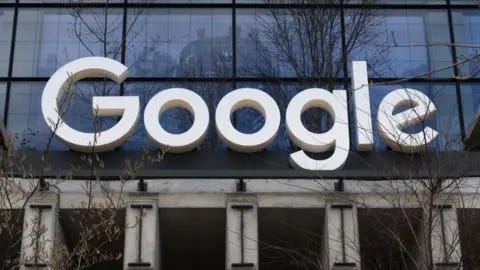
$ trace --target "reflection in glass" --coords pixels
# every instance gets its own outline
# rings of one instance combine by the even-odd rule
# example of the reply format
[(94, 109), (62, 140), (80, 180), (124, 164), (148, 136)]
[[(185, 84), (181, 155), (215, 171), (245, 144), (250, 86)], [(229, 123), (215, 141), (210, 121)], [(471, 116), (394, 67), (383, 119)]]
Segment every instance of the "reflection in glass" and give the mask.
[[(421, 131), (424, 127), (428, 126), (436, 130), (439, 134), (429, 146), (430, 150), (444, 151), (453, 150), (459, 150), (462, 141), (460, 129), (455, 84), (425, 83), (406, 83), (399, 85), (378, 84), (374, 86), (370, 86), (370, 96), (371, 102), (374, 137), (374, 145), (376, 150), (386, 150), (387, 146), (378, 135), (377, 122), (376, 122), (378, 110), (380, 103), (385, 96), (392, 91), (397, 89), (410, 88), (420, 91), (428, 96), (436, 107), (436, 111), (431, 118), (426, 119), (420, 123), (402, 130), (407, 133), (413, 133)], [(395, 114), (407, 108), (400, 108)]]
[[(153, 150), (157, 148), (150, 142), (143, 123), (143, 112), (146, 104), (157, 92), (170, 88), (185, 88), (193, 91), (201, 96), (207, 104), (210, 114), (210, 121), (209, 130), (204, 140), (197, 148), (198, 151), (225, 151), (227, 148), (219, 139), (215, 130), (215, 112), (217, 104), (220, 100), (227, 92), (232, 90), (232, 85), (228, 83), (210, 82), (177, 82), (155, 83), (126, 83), (125, 95), (135, 95), (140, 97), (141, 107), (141, 115), (137, 129), (131, 138), (122, 146), (122, 150), (140, 150), (144, 149)], [(173, 108), (166, 111), (159, 120), (164, 129), (172, 133), (180, 133), (189, 129), (192, 124), (194, 119), (188, 111), (178, 108)]]
[[(272, 144), (267, 150), (274, 151), (292, 151), (298, 148), (292, 144), (287, 135), (284, 116), (289, 102), (296, 94), (308, 88), (323, 88), (329, 90), (338, 89), (342, 88), (338, 85), (330, 88), (326, 85), (313, 83), (306, 85), (303, 83), (264, 83), (247, 82), (239, 84), (239, 88), (244, 87), (252, 87), (264, 91), (274, 99), (279, 107), (282, 118), (279, 131), (276, 138)], [(265, 119), (262, 114), (251, 108), (243, 108), (236, 111), (232, 120), (234, 122), (237, 129), (245, 133), (253, 133), (259, 130), (264, 124)], [(303, 123), (308, 130), (317, 133), (322, 133), (328, 131), (332, 124), (332, 120), (328, 112), (318, 108), (313, 108), (304, 112), (301, 117)]]
[(467, 131), (469, 126), (472, 122), (477, 114), (480, 107), (480, 85), (473, 83), (462, 83), (461, 86), (462, 106), (463, 112), (464, 124)]
[[(44, 83), (28, 83), (12, 83), (11, 96), (10, 95), (7, 129), (14, 136), (17, 146), (30, 149), (43, 150), (48, 147), (49, 150), (67, 150), (67, 147), (55, 139), (48, 145), (52, 132), (43, 118), (41, 110), (41, 99)], [(69, 94), (59, 99), (62, 100), (60, 112), (65, 122), (73, 128), (85, 132), (99, 132), (107, 129), (113, 126), (117, 122), (117, 117), (94, 117), (92, 106), (92, 96), (114, 96), (119, 95), (119, 85), (108, 82), (82, 82), (69, 89)], [(58, 123), (54, 118), (52, 124)]]
[(260, 77), (285, 77), (312, 78), (329, 77), (334, 78), (343, 77), (343, 71), (341, 47), (342, 38), (340, 25), (341, 17), (340, 9), (326, 8), (320, 4), (318, 7), (307, 10), (303, 8), (273, 9), (242, 9), (237, 11), (237, 72), (239, 76)]
[[(452, 60), (449, 45), (450, 41), (446, 11), (436, 10), (379, 10), (373, 14), (372, 29), (371, 36), (363, 37), (349, 56), (349, 61), (358, 60), (368, 60), (370, 77), (448, 77), (453, 75), (451, 66)], [(355, 34), (354, 29), (348, 26), (353, 19), (357, 10), (348, 10), (346, 18), (347, 39)]]
[(475, 10), (455, 10), (452, 14), (455, 38), (457, 57), (457, 63), (459, 63), (459, 69), (460, 75), (464, 78), (480, 77), (480, 31), (479, 33), (480, 25), (480, 14)]
[(1, 121), (3, 121), (5, 108), (6, 90), (6, 83), (0, 83), (0, 116)]
[(13, 9), (2, 8), (0, 11), (0, 77), (6, 77), (8, 74), (8, 68), (10, 52), (12, 32), (13, 13)]
[(134, 9), (129, 9), (128, 21), (132, 24), (127, 35), (127, 65), (131, 69), (130, 74), (134, 76), (189, 77), (223, 77), (232, 75), (232, 48), (231, 11), (226, 9), (150, 9), (141, 13)]
[(19, 12), (13, 72), (13, 76), (49, 76), (65, 63), (86, 56), (103, 56), (119, 60), (121, 53), (122, 14), (121, 9), (74, 9), (38, 9), (22, 8)]

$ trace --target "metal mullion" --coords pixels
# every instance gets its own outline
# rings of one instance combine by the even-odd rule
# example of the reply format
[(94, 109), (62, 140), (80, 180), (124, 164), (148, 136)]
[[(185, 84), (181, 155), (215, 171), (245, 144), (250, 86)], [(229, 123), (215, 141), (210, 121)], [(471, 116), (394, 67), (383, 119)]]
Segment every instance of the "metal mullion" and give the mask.
[[(147, 8), (226, 8), (231, 8), (233, 3), (126, 3), (110, 3), (109, 5), (114, 8), (130, 7)], [(423, 4), (416, 5), (412, 4), (377, 4), (373, 5), (357, 4), (344, 4), (346, 8), (357, 9), (361, 8), (374, 9), (439, 9), (446, 8), (448, 4), (431, 4), (433, 5)], [(103, 7), (105, 3), (60, 3), (18, 3), (18, 7), (23, 8), (77, 8), (81, 7), (90, 8), (99, 8)], [(311, 8), (312, 5), (304, 4), (264, 4), (242, 3), (237, 3), (236, 8)], [(478, 4), (451, 4), (451, 7), (461, 9), (478, 9)], [(0, 8), (16, 7), (16, 3), (0, 3)], [(341, 4), (324, 4), (328, 8), (340, 8)]]
[[(237, 89), (237, 63), (236, 54), (237, 50), (236, 46), (237, 42), (236, 25), (236, 0), (232, 0), (232, 40), (231, 38), (232, 46), (232, 74), (231, 74), (233, 78), (232, 83), (232, 87), (233, 89)], [(233, 123), (232, 123), (234, 127), (237, 127), (237, 111), (234, 111), (232, 114)]]
[[(130, 77), (125, 80), (125, 82), (197, 82), (217, 82), (221, 80), (225, 82), (233, 82), (234, 78), (216, 77), (193, 78), (173, 77)], [(282, 83), (293, 83), (298, 82), (298, 78), (294, 78), (282, 77), (278, 78), (246, 77), (239, 77), (235, 78), (235, 82)], [(10, 78), (4, 77), (6, 78), (0, 78), (0, 82), (5, 82), (9, 81), (14, 82), (47, 82), (49, 78), (47, 77), (14, 77)], [(407, 83), (455, 83), (457, 80), (450, 78), (437, 78), (435, 79), (419, 78), (408, 79)], [(369, 82), (373, 84), (384, 84), (386, 85), (393, 84), (397, 81), (403, 78), (369, 78)], [(466, 80), (462, 80), (462, 82), (471, 83), (480, 83), (480, 78), (474, 78)], [(83, 81), (103, 81), (103, 78), (90, 78)], [(302, 78), (303, 81), (318, 81), (318, 78)], [(344, 78), (336, 78), (337, 83), (343, 83)], [(347, 85), (348, 83), (350, 78), (347, 78)]]
[[(342, 48), (342, 52), (344, 56), (343, 67), (343, 72), (344, 74), (343, 79), (343, 83), (346, 90), (348, 86), (348, 58), (348, 54), (346, 46), (346, 42), (345, 23), (345, 18), (343, 0), (341, 0), (341, 4), (342, 4), (340, 12), (341, 14), (341, 39), (342, 45), (341, 43)], [(348, 94), (347, 96), (347, 105), (348, 103)]]
[[(125, 65), (126, 59), (126, 45), (127, 35), (126, 31), (127, 27), (127, 8), (128, 0), (123, 0), (124, 6), (123, 5), (122, 24), (122, 29), (121, 50), (121, 60), (120, 58), (121, 63)], [(119, 94), (120, 96), (124, 96), (125, 92), (125, 81), (120, 84)], [(117, 117), (117, 123), (121, 120), (121, 116)], [(121, 150), (121, 146), (114, 149), (117, 151)]]
[[(432, 5), (422, 4), (418, 5), (408, 4), (398, 5), (400, 4), (377, 4), (373, 5), (359, 4), (343, 4), (344, 7), (350, 9), (443, 9), (447, 7), (447, 4), (436, 4)], [(237, 4), (237, 8), (276, 8), (280, 9), (297, 8), (305, 8), (307, 9), (311, 8), (318, 7), (318, 4), (296, 4)], [(324, 7), (327, 8), (341, 8), (342, 4), (325, 4)]]
[(12, 33), (10, 46), (10, 54), (8, 71), (8, 75), (6, 89), (6, 94), (4, 104), (4, 110), (3, 123), (5, 127), (7, 126), (8, 118), (8, 113), (10, 96), (11, 88), (11, 80), (13, 72), (13, 64), (15, 49), (16, 34), (17, 30), (18, 18), (18, 8), (19, 0), (16, 0), (15, 3), (14, 11), (14, 15), (12, 25)]
[[(181, 77), (130, 77), (125, 80), (125, 82), (201, 82), (217, 82), (221, 80), (225, 82), (244, 82), (287, 83), (294, 83), (299, 81), (299, 79), (294, 77), (235, 77), (237, 78), (229, 77), (228, 78), (222, 77), (200, 77), (196, 78), (188, 77), (189, 78)], [(7, 81), (16, 82), (47, 82), (50, 77), (2, 77), (0, 81), (7, 82)], [(452, 78), (436, 78), (432, 79), (426, 78), (414, 78), (410, 79), (406, 78), (409, 83), (421, 82), (440, 83), (454, 83), (458, 81)], [(369, 81), (373, 84), (392, 84), (403, 78), (369, 78)], [(480, 78), (471, 78), (467, 80), (462, 80), (462, 82), (469, 83), (480, 83)], [(303, 81), (318, 81), (327, 80), (330, 78), (302, 78)], [(344, 80), (349, 81), (350, 77), (345, 78), (336, 78), (337, 83), (343, 84)], [(103, 81), (103, 78), (90, 78), (83, 81)]]
[[(343, 66), (343, 83), (344, 89), (348, 89), (348, 54), (346, 46), (346, 36), (345, 27), (344, 0), (340, 0), (341, 6), (340, 12), (341, 16), (341, 39), (342, 53), (344, 57)], [(344, 188), (343, 179), (338, 180), (338, 191), (344, 191)], [(346, 99), (347, 97), (347, 114), (351, 107), (349, 110), (350, 100), (350, 96), (347, 91)], [(349, 127), (349, 133), (351, 139), (355, 134), (354, 129)], [(350, 125), (353, 125), (353, 122), (350, 122)]]
[(121, 57), (121, 63), (124, 64), (125, 64), (126, 60), (126, 52), (127, 28), (127, 17), (128, 13), (126, 4), (128, 4), (128, 0), (124, 0), (125, 7), (124, 5), (123, 9), (122, 32)]
[[(128, 4), (122, 2), (118, 3), (108, 3), (113, 8), (132, 7), (143, 8), (163, 8), (167, 7), (178, 8), (225, 8), (231, 7), (231, 3), (126, 3)], [(18, 7), (23, 8), (83, 8), (101, 8), (105, 6), (105, 2), (89, 3), (64, 3), (61, 2), (57, 3), (18, 3)], [(0, 3), (0, 7), (12, 7), (16, 5), (13, 3)]]
[(474, 4), (451, 4), (450, 2), (449, 6), (450, 8), (455, 9), (474, 9), (478, 10), (478, 7), (479, 9), (478, 3)]
[(394, 4), (374, 4), (376, 5), (370, 4), (371, 5), (365, 4), (345, 4), (345, 8), (362, 9), (443, 9), (447, 7), (447, 4)]
[[(452, 10), (450, 6), (451, 2), (450, 0), (447, 0), (448, 8), (447, 7), (450, 41), (451, 45), (450, 47), (451, 53), (451, 57), (454, 64), (453, 69), (455, 77), (458, 78), (460, 73), (459, 68), (456, 64), (458, 62), (456, 49), (453, 23)], [(460, 84), (458, 80), (456, 80), (455, 83), (456, 91), (457, 105), (460, 129), (461, 132), (462, 142), (466, 135), (465, 132), (465, 127), (463, 113), (463, 106), (461, 93)]]
[[(166, 7), (179, 8), (228, 8), (234, 5), (231, 3), (126, 3), (121, 2), (117, 3), (109, 3), (110, 6), (119, 8), (124, 6), (129, 7), (154, 8), (162, 8)], [(358, 3), (356, 4), (343, 4), (347, 8), (389, 9), (427, 9), (444, 8), (448, 6), (448, 3), (442, 4), (381, 4), (369, 5)], [(89, 8), (102, 7), (106, 4), (101, 2), (93, 3), (63, 3), (59, 1), (58, 3), (18, 3), (18, 7), (45, 8), (73, 8), (84, 7)], [(257, 4), (253, 3), (238, 3), (235, 5), (239, 8), (298, 8), (310, 8), (317, 4), (300, 4), (296, 3), (284, 4), (269, 4), (261, 3)], [(478, 4), (450, 4), (452, 7), (457, 8), (478, 9)], [(331, 8), (340, 8), (342, 4), (328, 3), (324, 7)], [(0, 7), (14, 7), (17, 3), (0, 3)]]

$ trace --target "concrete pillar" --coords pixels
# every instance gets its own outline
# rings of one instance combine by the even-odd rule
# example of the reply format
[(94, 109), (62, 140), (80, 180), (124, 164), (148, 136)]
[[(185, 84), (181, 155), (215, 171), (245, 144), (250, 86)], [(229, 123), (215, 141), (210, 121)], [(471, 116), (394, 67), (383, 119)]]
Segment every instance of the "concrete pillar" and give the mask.
[(56, 195), (34, 198), (30, 202), (26, 204), (24, 215), (21, 249), (21, 270), (42, 268), (43, 269), (55, 269), (64, 262), (63, 256), (68, 255), (64, 243), (64, 239), (58, 216), (58, 201)]
[(226, 270), (237, 269), (248, 269), (257, 270), (259, 267), (259, 261), (258, 248), (259, 244), (258, 239), (258, 209), (256, 199), (255, 197), (245, 196), (240, 197), (232, 197), (227, 199), (226, 212)]
[(158, 206), (156, 200), (135, 200), (127, 203), (126, 213), (125, 236), (124, 261), (124, 269), (145, 269), (160, 270), (160, 236), (158, 214)]
[(360, 254), (359, 235), (357, 210), (355, 206), (351, 204), (338, 204), (332, 203), (326, 205), (325, 212), (325, 225), (324, 229), (325, 233), (321, 253), (322, 251), (322, 262), (324, 266), (324, 269), (347, 270), (360, 269)]
[(436, 270), (462, 269), (459, 267), (461, 260), (461, 251), (459, 230), (457, 214), (456, 208), (449, 206), (438, 206), (433, 211), (433, 218), (432, 237), (431, 241), (432, 245), (432, 258)]

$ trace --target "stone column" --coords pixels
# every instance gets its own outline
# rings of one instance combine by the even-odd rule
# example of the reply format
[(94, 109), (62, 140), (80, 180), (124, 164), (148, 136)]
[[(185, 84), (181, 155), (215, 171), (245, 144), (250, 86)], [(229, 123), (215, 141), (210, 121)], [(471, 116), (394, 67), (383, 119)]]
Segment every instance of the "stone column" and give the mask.
[(156, 200), (134, 200), (127, 203), (126, 213), (125, 236), (124, 259), (124, 269), (145, 269), (160, 270), (160, 241), (158, 213), (158, 206)]
[(55, 194), (42, 194), (42, 196), (32, 198), (31, 202), (27, 203), (25, 209), (23, 227), (21, 249), (21, 270), (42, 268), (43, 269), (53, 269), (55, 265), (63, 262), (62, 256), (67, 255), (63, 234), (58, 217), (58, 201)]
[(432, 237), (431, 241), (432, 247), (432, 257), (435, 268), (439, 270), (458, 269), (461, 261), (461, 250), (459, 230), (457, 214), (456, 208), (449, 205), (445, 206), (438, 206), (433, 211)]
[(257, 270), (259, 266), (258, 245), (258, 209), (256, 199), (255, 197), (245, 196), (233, 197), (227, 199), (226, 212), (226, 270), (237, 269), (248, 269)]
[(322, 248), (322, 257), (324, 269), (349, 270), (360, 269), (360, 252), (358, 223), (357, 210), (355, 206), (351, 204), (341, 204), (329, 203), (325, 209), (325, 217), (324, 238)]

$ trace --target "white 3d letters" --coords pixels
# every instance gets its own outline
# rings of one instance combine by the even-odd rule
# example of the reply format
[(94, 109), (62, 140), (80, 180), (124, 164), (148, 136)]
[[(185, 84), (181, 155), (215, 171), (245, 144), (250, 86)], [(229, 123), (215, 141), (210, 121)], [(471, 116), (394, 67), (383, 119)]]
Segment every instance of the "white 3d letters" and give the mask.
[[(217, 131), (221, 140), (232, 149), (241, 152), (250, 153), (259, 151), (265, 148), (273, 142), (278, 131), (281, 117), (279, 109), (273, 98), (261, 90), (248, 88), (242, 88), (233, 91), (224, 96), (220, 101), (217, 107), (215, 118), (216, 126)], [(242, 107), (251, 107), (261, 112), (265, 119), (265, 125), (258, 131), (251, 134), (246, 134), (238, 131), (231, 123), (230, 116), (233, 112)]]
[[(122, 145), (134, 132), (140, 113), (139, 96), (93, 97), (92, 104), (94, 116), (122, 116), (117, 124), (107, 130), (94, 133), (81, 132), (69, 126), (62, 118), (66, 110), (64, 99), (67, 90), (74, 89), (75, 82), (88, 77), (105, 77), (120, 83), (127, 77), (127, 69), (123, 64), (111, 59), (100, 57), (87, 57), (70, 62), (55, 72), (45, 86), (41, 102), (44, 119), (59, 140), (71, 148), (83, 152), (99, 152), (111, 150)], [(292, 98), (286, 110), (285, 122), (288, 135), (292, 142), (302, 150), (290, 154), (290, 163), (295, 167), (308, 170), (335, 170), (341, 168), (348, 158), (350, 144), (346, 90), (336, 90), (332, 92), (318, 88), (312, 88), (300, 92)], [(215, 112), (215, 125), (219, 138), (231, 149), (239, 152), (250, 153), (261, 151), (273, 142), (279, 130), (281, 119), (280, 111), (276, 102), (271, 96), (261, 90), (249, 88), (241, 88), (228, 93), (220, 101)], [(150, 139), (160, 148), (168, 152), (181, 153), (193, 150), (201, 143), (207, 133), (209, 125), (209, 109), (202, 97), (188, 89), (172, 88), (160, 91), (147, 103), (144, 113), (145, 128)], [(434, 114), (437, 108), (426, 95), (417, 90), (404, 88), (390, 92), (382, 101), (378, 109), (377, 124), (380, 137), (394, 150), (404, 152), (413, 152), (422, 151), (439, 134), (429, 126), (414, 134), (403, 132), (406, 128), (421, 123)], [(352, 62), (352, 93), (354, 104), (357, 151), (371, 151), (373, 147), (372, 119), (366, 61)], [(159, 119), (164, 112), (173, 107), (181, 107), (186, 109), (193, 115), (194, 121), (190, 129), (180, 134), (169, 133), (161, 125)], [(242, 133), (235, 128), (230, 118), (233, 113), (243, 107), (251, 107), (259, 111), (265, 119), (265, 124), (260, 130), (251, 134)], [(301, 120), (301, 114), (313, 106), (327, 110), (333, 120), (333, 126), (325, 133), (313, 133), (306, 129)], [(321, 153), (333, 150), (333, 154), (324, 159), (316, 159), (309, 156), (304, 152)]]
[[(343, 166), (348, 156), (350, 143), (349, 139), (348, 116), (346, 94), (346, 90), (335, 90), (331, 93), (325, 89), (312, 88), (303, 91), (297, 94), (290, 102), (287, 108), (286, 117), (287, 132), (291, 140), (298, 146), (303, 149), (291, 154), (290, 158), (292, 165), (303, 169), (312, 170), (333, 170), (338, 169)], [(306, 129), (301, 120), (301, 114), (305, 111), (313, 107), (318, 107), (328, 111), (332, 118), (334, 123), (330, 130), (324, 133), (313, 133)], [(309, 151), (315, 153), (319, 153), (327, 151), (334, 148), (333, 154), (325, 160), (317, 160), (309, 157), (303, 150)]]
[(88, 133), (79, 131), (72, 128), (62, 120), (62, 115), (58, 113), (64, 111), (62, 99), (62, 94), (66, 91), (74, 89), (74, 83), (79, 80), (90, 77), (105, 77), (120, 83), (127, 77), (127, 67), (116, 61), (107, 58), (99, 57), (86, 57), (71, 62), (65, 65), (55, 72), (49, 80), (46, 85), (43, 92), (41, 104), (44, 118), (48, 126), (55, 134), (57, 138), (71, 148), (83, 152), (88, 152), (93, 151), (99, 152), (111, 150), (123, 144), (131, 135), (134, 131), (139, 118), (139, 114), (140, 108), (138, 96), (97, 97), (93, 97), (92, 108), (95, 116), (122, 116), (119, 122), (114, 126), (107, 130), (94, 133)]
[(371, 151), (373, 148), (373, 137), (371, 113), (367, 68), (367, 63), (364, 61), (352, 61), (352, 85), (355, 108), (355, 119), (357, 139), (357, 150), (362, 151)]
[[(381, 102), (379, 108), (377, 122), (378, 129), (381, 137), (392, 149), (402, 152), (416, 152), (425, 150), (426, 145), (432, 141), (436, 137), (438, 132), (429, 127), (425, 127), (422, 131), (412, 134), (403, 132), (402, 129), (415, 124), (421, 123), (435, 113), (436, 108), (432, 101), (422, 92), (412, 89), (404, 88), (406, 89), (398, 89), (389, 93)], [(409, 108), (396, 114), (393, 114), (395, 110), (402, 106), (408, 106)]]
[[(195, 148), (203, 139), (208, 129), (209, 121), (209, 113), (207, 105), (199, 95), (189, 90), (180, 88), (171, 88), (157, 93), (148, 103), (145, 109), (144, 116), (144, 120), (145, 128), (149, 136), (157, 146), (169, 152), (178, 153), (186, 152)], [(159, 122), (159, 118), (164, 111), (174, 107), (181, 107), (186, 109), (193, 115), (194, 121), (189, 130), (181, 134), (173, 134), (168, 132), (162, 128)]]

